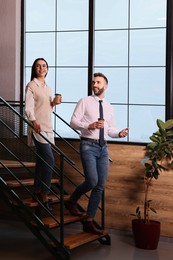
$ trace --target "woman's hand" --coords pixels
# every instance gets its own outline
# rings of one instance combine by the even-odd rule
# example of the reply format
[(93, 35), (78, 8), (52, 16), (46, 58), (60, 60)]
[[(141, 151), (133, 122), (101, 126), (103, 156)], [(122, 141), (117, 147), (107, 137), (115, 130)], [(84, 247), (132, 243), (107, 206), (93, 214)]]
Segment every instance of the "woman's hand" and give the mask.
[(38, 124), (36, 120), (32, 121), (35, 132), (38, 133), (41, 131), (40, 125)]

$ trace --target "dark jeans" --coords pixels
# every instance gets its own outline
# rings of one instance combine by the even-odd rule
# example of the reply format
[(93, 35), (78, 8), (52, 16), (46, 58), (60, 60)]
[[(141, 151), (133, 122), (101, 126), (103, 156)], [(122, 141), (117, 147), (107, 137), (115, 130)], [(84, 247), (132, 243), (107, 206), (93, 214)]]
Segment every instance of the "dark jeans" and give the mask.
[(77, 202), (78, 199), (84, 194), (91, 190), (91, 194), (90, 197), (87, 211), (87, 215), (92, 218), (94, 218), (103, 192), (106, 181), (106, 180), (108, 173), (108, 169), (109, 161), (107, 144), (106, 144), (102, 147), (99, 146), (99, 144), (84, 140), (81, 140), (80, 147), (80, 153), (83, 167), (85, 176), (85, 181), (78, 186), (71, 196), (70, 200), (73, 202)]
[[(36, 157), (35, 178), (34, 183), (34, 187), (36, 191), (40, 191), (40, 192), (48, 194), (51, 186), (52, 170), (50, 167), (52, 167), (53, 169), (54, 163), (54, 158), (52, 150), (50, 144), (44, 144), (39, 142), (33, 137), (36, 148), (37, 154), (40, 155)], [(43, 159), (43, 160), (41, 159), (42, 157)], [(45, 163), (46, 161), (47, 163), (47, 164)], [(41, 158), (38, 157), (40, 156)]]

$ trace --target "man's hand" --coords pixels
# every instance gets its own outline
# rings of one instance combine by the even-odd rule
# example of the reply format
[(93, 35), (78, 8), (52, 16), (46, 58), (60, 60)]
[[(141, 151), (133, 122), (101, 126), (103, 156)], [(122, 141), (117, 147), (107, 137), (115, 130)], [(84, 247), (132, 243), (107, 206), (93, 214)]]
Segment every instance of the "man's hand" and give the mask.
[(128, 128), (126, 128), (124, 129), (119, 132), (119, 136), (120, 138), (125, 137), (128, 135)]
[(90, 130), (103, 128), (104, 126), (104, 120), (99, 120), (89, 125), (88, 128)]

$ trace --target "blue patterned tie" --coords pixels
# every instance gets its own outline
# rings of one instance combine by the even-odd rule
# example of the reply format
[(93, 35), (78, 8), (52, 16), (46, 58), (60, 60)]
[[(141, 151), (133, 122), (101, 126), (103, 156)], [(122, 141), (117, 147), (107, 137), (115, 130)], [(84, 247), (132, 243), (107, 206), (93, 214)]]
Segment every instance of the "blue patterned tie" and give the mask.
[[(101, 147), (105, 144), (104, 139), (104, 128), (100, 128), (99, 139), (99, 144)], [(103, 119), (103, 111), (102, 100), (99, 100), (99, 108), (100, 118)]]

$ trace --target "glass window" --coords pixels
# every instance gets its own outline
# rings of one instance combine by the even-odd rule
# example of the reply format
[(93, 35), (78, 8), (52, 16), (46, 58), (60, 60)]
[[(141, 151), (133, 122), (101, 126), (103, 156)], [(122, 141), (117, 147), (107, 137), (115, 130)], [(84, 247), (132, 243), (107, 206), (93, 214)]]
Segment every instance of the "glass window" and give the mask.
[(130, 2), (130, 27), (133, 28), (144, 28), (149, 27), (147, 28), (156, 27), (165, 27), (166, 25), (166, 2), (168, 1), (162, 0), (133, 0), (131, 1)]
[(144, 29), (140, 30), (132, 30), (130, 33), (130, 66), (165, 66), (165, 55), (166, 51), (165, 47), (166, 39), (166, 29)]
[(158, 118), (164, 121), (165, 121), (165, 107), (163, 106), (143, 106), (137, 105), (139, 106), (130, 105), (129, 108), (129, 140), (132, 142), (141, 142), (140, 139), (144, 142), (149, 142), (149, 136), (151, 136), (151, 134), (157, 130), (156, 121)]
[(157, 104), (164, 105), (165, 103), (165, 68), (130, 68), (129, 77), (129, 103), (134, 104)]
[[(155, 124), (157, 117), (165, 121), (165, 90), (166, 50), (166, 8), (167, 1), (165, 0), (95, 0), (95, 16), (93, 17), (95, 26), (93, 42), (92, 43), (94, 57), (88, 57), (89, 9), (89, 0), (25, 0), (25, 62), (24, 81), (25, 85), (29, 82), (32, 64), (36, 58), (41, 57), (45, 58), (49, 65), (49, 71), (46, 80), (53, 93), (61, 93), (63, 102), (60, 106), (56, 106), (56, 112), (65, 120), (69, 123), (74, 109), (78, 100), (88, 95), (88, 68), (93, 65), (87, 62), (93, 58), (94, 64), (94, 72), (102, 72), (107, 76), (109, 81), (108, 88), (106, 92), (106, 99), (114, 106), (116, 124), (118, 129), (129, 127), (129, 136), (124, 139), (117, 139), (126, 142), (149, 142), (148, 136), (155, 131)], [(78, 135), (62, 122), (60, 120), (55, 126), (60, 134), (66, 138), (78, 138)], [(112, 141), (116, 141), (116, 139), (108, 139)]]
[(95, 72), (101, 72), (107, 76), (109, 82), (107, 91), (106, 92), (106, 99), (111, 103), (122, 103), (127, 104), (128, 102), (128, 68), (107, 68), (97, 67), (96, 69), (95, 67)]
[(45, 58), (50, 66), (56, 65), (55, 64), (55, 35), (54, 33), (50, 33), (44, 32), (46, 33), (26, 33), (25, 38), (26, 43), (25, 48), (25, 62), (26, 66), (31, 66), (36, 58), (41, 57)]
[(87, 68), (59, 68), (56, 70), (57, 86), (56, 91), (57, 93), (61, 93), (62, 95), (63, 102), (78, 102), (79, 99), (81, 99), (81, 97), (87, 96), (87, 78), (88, 74)]
[[(116, 128), (120, 130), (126, 128), (128, 125), (128, 106), (126, 105), (119, 105), (115, 104), (117, 105), (111, 104), (113, 105), (114, 113), (115, 118)], [(125, 141), (129, 140), (129, 137), (123, 138), (124, 139), (118, 138), (119, 139), (111, 138), (109, 136), (108, 140), (113, 141), (121, 141), (125, 142)]]
[(76, 30), (86, 30), (84, 29), (88, 28), (88, 9), (89, 5), (88, 0), (66, 0), (62, 0), (60, 1), (56, 1), (58, 2), (57, 7), (57, 27), (58, 31), (62, 31)]
[[(65, 138), (79, 138), (78, 134), (74, 131), (67, 125), (62, 121), (60, 119), (56, 119), (55, 124), (55, 131), (60, 135)], [(76, 105), (77, 104), (73, 104), (67, 103), (67, 104), (62, 103), (61, 105), (57, 105), (56, 108), (56, 113), (62, 117), (66, 122), (70, 123), (71, 117)]]
[(95, 34), (95, 66), (127, 66), (128, 64), (128, 31), (126, 30), (117, 30), (112, 31), (96, 31)]
[(128, 6), (129, 0), (121, 0), (117, 1), (113, 0), (95, 0), (95, 29), (119, 29), (128, 28)]
[(58, 33), (57, 36), (57, 65), (60, 66), (87, 66), (88, 62), (88, 33), (86, 32), (66, 32), (64, 33)]
[(36, 0), (38, 1), (32, 0), (25, 0), (26, 7), (25, 10), (25, 17), (26, 31), (54, 31), (55, 29), (55, 6), (56, 0)]

